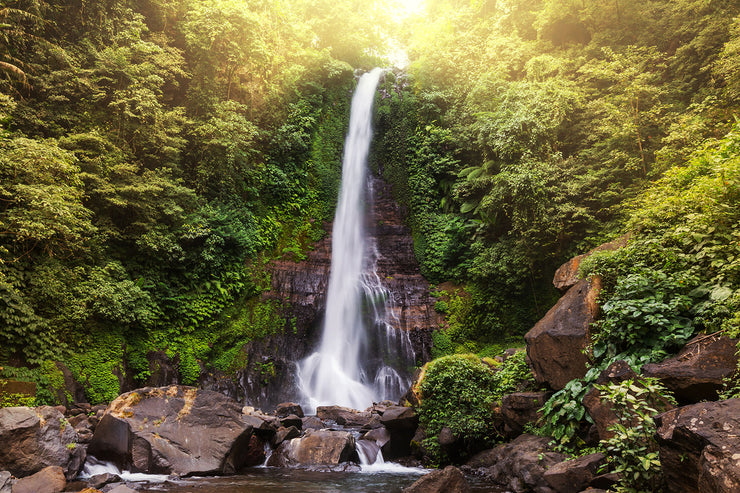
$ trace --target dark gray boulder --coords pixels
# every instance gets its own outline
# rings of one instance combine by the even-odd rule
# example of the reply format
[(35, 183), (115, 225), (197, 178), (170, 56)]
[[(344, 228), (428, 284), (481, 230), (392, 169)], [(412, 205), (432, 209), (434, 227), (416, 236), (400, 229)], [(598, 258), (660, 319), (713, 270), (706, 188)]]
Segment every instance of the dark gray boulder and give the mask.
[(22, 407), (0, 408), (0, 470), (6, 470), (17, 477), (29, 476), (49, 466), (58, 466), (62, 468), (66, 477), (72, 479), (77, 475), (84, 461), (85, 449), (77, 445), (77, 434), (58, 409), (48, 406), (34, 408)]
[(247, 423), (238, 403), (219, 393), (182, 386), (172, 386), (159, 388), (144, 388), (121, 395), (111, 403), (105, 415), (96, 429), (88, 452), (100, 459), (113, 461), (119, 468), (148, 473), (186, 475), (233, 473), (245, 467), (249, 452), (253, 427)]

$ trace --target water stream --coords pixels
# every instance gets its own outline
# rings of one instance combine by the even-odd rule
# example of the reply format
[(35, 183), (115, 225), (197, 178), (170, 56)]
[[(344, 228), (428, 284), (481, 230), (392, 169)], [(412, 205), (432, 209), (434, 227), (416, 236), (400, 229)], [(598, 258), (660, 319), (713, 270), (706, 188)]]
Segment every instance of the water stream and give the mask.
[(368, 180), (367, 161), (372, 135), (372, 112), (376, 89), (383, 70), (375, 69), (361, 77), (352, 100), (349, 131), (345, 143), (342, 170), (342, 185), (333, 227), (331, 268), (327, 296), (327, 305), (320, 344), (317, 351), (299, 363), (297, 371), (299, 389), (303, 395), (303, 406), (310, 414), (320, 405), (337, 405), (363, 409), (378, 401), (386, 399), (397, 400), (411, 383), (399, 370), (403, 365), (413, 361), (413, 353), (407, 334), (393, 328), (389, 305), (393, 300), (392, 294), (384, 287), (375, 270), (378, 253), (373, 239), (369, 236), (365, 218), (373, 196)]

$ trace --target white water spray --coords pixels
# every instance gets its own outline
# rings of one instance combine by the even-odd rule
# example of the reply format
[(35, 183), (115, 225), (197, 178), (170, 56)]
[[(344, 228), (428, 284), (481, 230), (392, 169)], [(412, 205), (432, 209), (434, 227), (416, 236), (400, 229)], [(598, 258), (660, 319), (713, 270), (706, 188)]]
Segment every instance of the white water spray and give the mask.
[(367, 178), (366, 167), (372, 135), (372, 110), (376, 89), (382, 70), (377, 68), (361, 77), (352, 100), (349, 131), (346, 139), (343, 160), (341, 190), (333, 227), (331, 268), (327, 296), (327, 305), (321, 341), (318, 350), (298, 364), (298, 383), (306, 401), (303, 406), (310, 412), (320, 405), (338, 405), (362, 409), (379, 400), (400, 397), (410, 383), (388, 364), (387, 359), (398, 359), (398, 352), (408, 360), (409, 353), (413, 357), (408, 335), (392, 327), (388, 317), (387, 303), (392, 301), (392, 297), (382, 285), (375, 271), (377, 251), (373, 242), (367, 240), (365, 223)]

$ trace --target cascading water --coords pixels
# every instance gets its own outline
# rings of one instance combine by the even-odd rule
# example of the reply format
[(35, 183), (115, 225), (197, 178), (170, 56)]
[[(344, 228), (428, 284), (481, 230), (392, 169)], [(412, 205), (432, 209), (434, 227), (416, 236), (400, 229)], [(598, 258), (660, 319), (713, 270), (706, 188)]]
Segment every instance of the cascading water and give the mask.
[(372, 135), (372, 110), (376, 88), (383, 70), (377, 68), (361, 76), (352, 101), (349, 130), (345, 143), (342, 171), (342, 184), (333, 228), (331, 268), (327, 296), (327, 304), (321, 341), (317, 351), (298, 364), (298, 383), (305, 400), (304, 406), (310, 413), (319, 405), (338, 405), (362, 409), (379, 400), (396, 399), (408, 388), (410, 381), (394, 369), (413, 363), (413, 352), (407, 333), (393, 328), (388, 304), (392, 302), (392, 295), (383, 286), (375, 270), (377, 251), (373, 240), (367, 238), (365, 221), (366, 198), (372, 199), (372, 190), (368, 190), (367, 161)]

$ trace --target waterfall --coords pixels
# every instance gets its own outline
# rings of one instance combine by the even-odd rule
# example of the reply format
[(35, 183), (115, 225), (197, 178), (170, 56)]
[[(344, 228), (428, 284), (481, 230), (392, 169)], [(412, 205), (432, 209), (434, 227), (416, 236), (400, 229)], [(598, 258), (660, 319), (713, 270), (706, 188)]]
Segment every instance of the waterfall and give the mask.
[(411, 382), (394, 368), (413, 361), (413, 352), (407, 333), (393, 328), (390, 305), (394, 297), (383, 286), (375, 270), (377, 251), (373, 239), (368, 237), (365, 221), (366, 203), (372, 200), (372, 191), (369, 187), (366, 170), (368, 153), (372, 137), (372, 110), (376, 89), (382, 70), (376, 68), (360, 78), (352, 100), (349, 131), (346, 137), (342, 169), (342, 183), (333, 228), (331, 265), (322, 335), (318, 350), (299, 363), (297, 374), (299, 387), (304, 397), (304, 407), (311, 412), (319, 405), (338, 405), (361, 409), (368, 407), (375, 401), (386, 399), (398, 399)]

